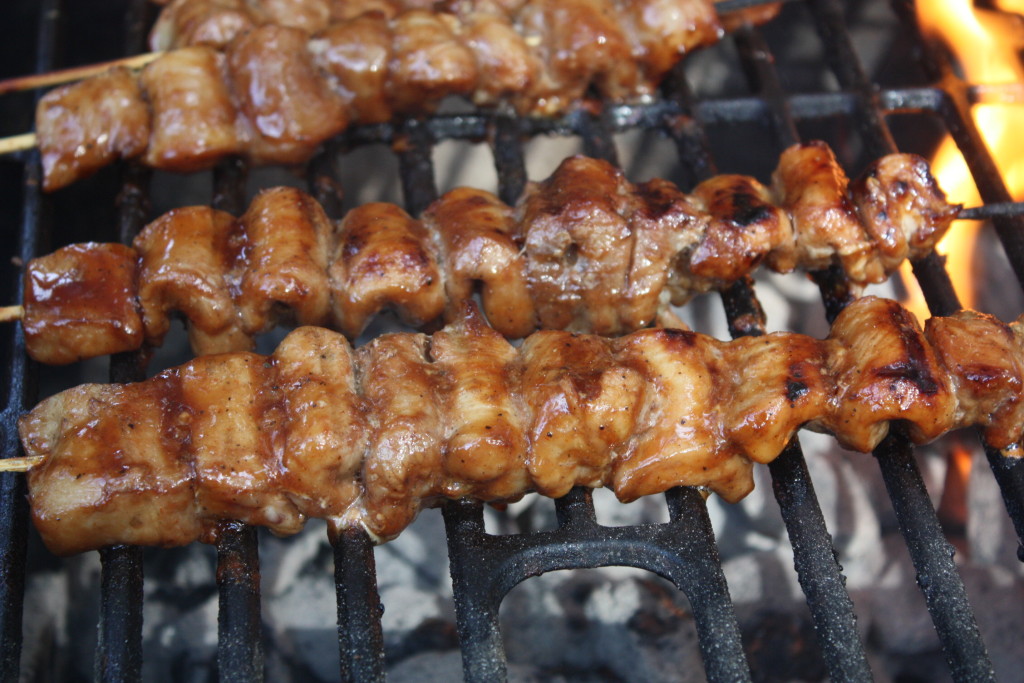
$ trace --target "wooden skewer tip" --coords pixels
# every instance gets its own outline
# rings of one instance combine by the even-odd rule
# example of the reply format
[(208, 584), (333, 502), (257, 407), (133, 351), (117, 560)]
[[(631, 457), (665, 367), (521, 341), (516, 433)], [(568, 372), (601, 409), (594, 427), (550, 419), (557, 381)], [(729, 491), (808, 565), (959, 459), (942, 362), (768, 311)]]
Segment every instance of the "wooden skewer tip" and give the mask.
[(0, 472), (26, 472), (42, 463), (46, 456), (26, 456), (4, 459), (0, 460)]
[(20, 320), (24, 317), (24, 309), (22, 305), (0, 306), (0, 323), (10, 322)]
[(18, 77), (0, 81), (0, 94), (30, 90), (82, 80), (102, 73), (114, 67), (125, 67), (131, 69), (140, 69), (164, 53), (156, 51), (104, 62)]
[(0, 138), (0, 155), (11, 154), (32, 149), (37, 146), (37, 138), (35, 133), (25, 133), (4, 138)]

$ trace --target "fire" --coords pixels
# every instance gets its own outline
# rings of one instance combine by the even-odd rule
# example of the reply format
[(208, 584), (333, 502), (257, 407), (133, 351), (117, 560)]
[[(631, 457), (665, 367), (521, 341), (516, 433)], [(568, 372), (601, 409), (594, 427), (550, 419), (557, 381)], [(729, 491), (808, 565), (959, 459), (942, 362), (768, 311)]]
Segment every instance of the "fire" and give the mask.
[[(965, 79), (973, 85), (996, 86), (1024, 83), (1024, 63), (1019, 56), (1024, 44), (1024, 0), (994, 0), (993, 10), (979, 9), (969, 0), (917, 0), (918, 21), (926, 34), (940, 39), (952, 51)], [(1012, 195), (1017, 199), (1024, 199), (1024, 137), (1018, 133), (1024, 123), (1024, 103), (1000, 102), (973, 106), (972, 114)], [(963, 304), (972, 308), (976, 300), (973, 283), (979, 281), (972, 271), (977, 234), (981, 226), (978, 222), (958, 221), (936, 250), (947, 257), (947, 266)], [(936, 153), (932, 163), (933, 172), (952, 202), (975, 206), (981, 203), (980, 196), (964, 160), (951, 137), (947, 136)], [(912, 291), (908, 305), (923, 319), (926, 308), (906, 265), (902, 274)]]
[[(1024, 0), (992, 0), (991, 9), (977, 9), (970, 0), (916, 0), (918, 20), (926, 35), (939, 39), (950, 49), (966, 81), (984, 91), (986, 86), (1019, 86), (1024, 83), (1024, 62), (1020, 57), (1024, 42)], [(1018, 133), (1024, 121), (1024, 102), (1014, 102), (1009, 97), (994, 103), (979, 103), (972, 108), (972, 116), (1012, 196), (1018, 200), (1024, 198), (1024, 137)], [(973, 270), (975, 248), (981, 226), (979, 222), (958, 221), (936, 250), (946, 256), (948, 269), (964, 307), (974, 307), (976, 300), (975, 283), (979, 281)], [(949, 531), (958, 536), (966, 519), (966, 493), (972, 465), (971, 451), (953, 439), (947, 457), (947, 475), (939, 513)], [(947, 135), (932, 160), (933, 173), (951, 201), (969, 206), (983, 203), (964, 159), (951, 137)], [(923, 319), (926, 308), (915, 280), (905, 271), (904, 280), (912, 291), (908, 305)]]

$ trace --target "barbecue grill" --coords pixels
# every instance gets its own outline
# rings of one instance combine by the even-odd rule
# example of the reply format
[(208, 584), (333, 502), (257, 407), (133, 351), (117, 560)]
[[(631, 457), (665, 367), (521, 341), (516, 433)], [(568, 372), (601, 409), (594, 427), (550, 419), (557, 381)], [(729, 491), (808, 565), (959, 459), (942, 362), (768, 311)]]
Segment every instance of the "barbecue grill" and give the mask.
[[(924, 117), (953, 133), (986, 203), (973, 216), (991, 219), (1017, 279), (1024, 284), (1024, 208), (1014, 204), (969, 114), (972, 88), (958, 77), (943, 52), (921, 38), (910, 0), (893, 0), (894, 22), (913, 42), (923, 76), (916, 85), (884, 88), (869, 79), (856, 52), (841, 0), (795, 0), (783, 10), (812, 27), (827, 50), (828, 65), (839, 87), (798, 95), (788, 93), (767, 42), (758, 29), (743, 29), (726, 39), (725, 50), (734, 50), (749, 86), (747, 93), (707, 100), (695, 94), (685, 63), (674, 71), (657, 99), (646, 103), (585, 108), (557, 120), (525, 119), (502, 112), (470, 111), (352, 129), (330, 143), (305, 169), (310, 190), (336, 218), (343, 207), (335, 165), (347, 152), (371, 145), (390, 145), (395, 151), (406, 209), (417, 215), (438, 195), (432, 153), (439, 142), (458, 139), (490, 147), (502, 200), (513, 204), (526, 182), (524, 144), (541, 135), (579, 138), (586, 154), (618, 163), (617, 134), (633, 130), (656, 131), (678, 152), (680, 184), (686, 188), (717, 171), (710, 131), (730, 127), (764, 136), (772, 154), (802, 139), (801, 130), (827, 121), (855, 140), (862, 158), (873, 158), (897, 150), (886, 116), (895, 113)], [(667, 578), (686, 594), (693, 610), (706, 677), (719, 682), (752, 679), (704, 499), (696, 489), (675, 489), (666, 494), (669, 522), (612, 528), (597, 523), (590, 491), (576, 490), (556, 502), (557, 529), (505, 535), (486, 533), (480, 504), (456, 501), (443, 507), (460, 645), (467, 681), (503, 680), (508, 669), (498, 625), (498, 610), (505, 594), (524, 579), (554, 570), (619, 565), (643, 568)], [(875, 453), (953, 679), (993, 680), (995, 676), (958, 571), (906, 437), (897, 426)], [(21, 220), (11, 268), (4, 264), (3, 301), (21, 301), (19, 264), (57, 244), (113, 236), (84, 233), (84, 224), (116, 226), (116, 238), (128, 243), (150, 216), (150, 171), (127, 164), (53, 199), (40, 195), (37, 155), (26, 153), (22, 164), (0, 165), (4, 188), (21, 187), (3, 210), (11, 225)], [(870, 680), (872, 675), (841, 570), (799, 444), (795, 441), (769, 466), (774, 494), (783, 515), (824, 662), (833, 681)], [(217, 669), (224, 680), (257, 680), (263, 677), (258, 541), (255, 529), (227, 524), (217, 550), (219, 609)], [(333, 540), (340, 668), (342, 680), (379, 680), (385, 672), (383, 635), (372, 544), (363, 532), (351, 531)], [(142, 551), (136, 547), (113, 547), (100, 552), (102, 567), (95, 677), (106, 680), (138, 680), (142, 669)], [(6, 474), (0, 478), (0, 670), (4, 680), (18, 679), (21, 648), (28, 528), (23, 476)], [(139, 52), (154, 9), (143, 0), (130, 0), (120, 12), (108, 12), (107, 31), (126, 31), (126, 39), (98, 34), (96, 52), (60, 40), (65, 14), (94, 8), (62, 8), (59, 0), (44, 0), (33, 18), (31, 2), (16, 3), (17, 24), (38, 23), (37, 49), (22, 45), (12, 73), (63, 67), (62, 49), (82, 50), (81, 61), (115, 57), (110, 45), (123, 44), (126, 52)], [(54, 381), (60, 371), (39, 368), (26, 359), (20, 327), (0, 329), (7, 364), (2, 370), (6, 392), (2, 416), (4, 455), (18, 454), (16, 418), (35, 403), (37, 381)], [(749, 277), (721, 294), (732, 336), (764, 334), (766, 321)], [(989, 449), (987, 455), (1018, 537), (1024, 538), (1024, 463)], [(961, 308), (940, 257), (932, 256), (912, 265), (933, 315), (947, 315)], [(211, 176), (213, 204), (234, 214), (243, 211), (248, 173), (239, 162), (225, 162)], [(852, 299), (850, 287), (838, 270), (813, 274), (830, 320)], [(145, 371), (138, 356), (128, 353), (110, 360), (109, 381), (139, 380)], [(30, 119), (31, 98), (19, 97), (2, 104), (24, 129)], [(68, 210), (92, 197), (99, 213)], [(758, 4), (759, 0), (728, 0), (735, 7)], [(127, 18), (122, 30), (114, 18)]]

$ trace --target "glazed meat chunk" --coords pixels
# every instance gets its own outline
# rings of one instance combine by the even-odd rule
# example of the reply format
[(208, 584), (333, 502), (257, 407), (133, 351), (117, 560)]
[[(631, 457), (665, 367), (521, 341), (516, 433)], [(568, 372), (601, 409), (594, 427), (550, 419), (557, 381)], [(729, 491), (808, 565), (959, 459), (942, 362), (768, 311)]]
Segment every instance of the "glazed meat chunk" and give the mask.
[(442, 315), (445, 305), (444, 286), (439, 265), (423, 225), (393, 204), (374, 203), (361, 206), (348, 213), (341, 225), (339, 242), (329, 273), (335, 317), (340, 328), (353, 338), (360, 334), (371, 317), (387, 306), (393, 306), (405, 320), (418, 325)]
[(150, 113), (135, 76), (125, 67), (117, 67), (101, 75), (58, 88), (48, 93), (41, 99), (36, 112), (36, 127), (44, 174), (44, 190), (53, 191), (89, 175), (118, 159), (135, 157), (145, 153), (150, 136)]
[(237, 303), (244, 329), (252, 335), (277, 325), (278, 318), (293, 319), (300, 324), (321, 324), (328, 319), (330, 311), (330, 295), (327, 275), (328, 251), (333, 227), (320, 205), (307, 194), (294, 188), (280, 187), (264, 191), (257, 196), (241, 219), (240, 249), (245, 255), (245, 259), (236, 259), (232, 278), (237, 284)]
[(308, 37), (302, 30), (271, 25), (265, 25), (240, 37), (229, 46), (227, 55), (230, 74), (240, 108), (252, 136), (248, 155), (257, 163), (293, 164), (306, 161), (321, 142), (343, 131), (348, 122), (345, 106), (340, 96), (330, 90), (325, 79), (320, 75), (307, 48)]
[(172, 378), (160, 377), (145, 383), (130, 385), (84, 385), (49, 398), (19, 425), (26, 454), (46, 456), (44, 464), (28, 473), (34, 522), (53, 552), (64, 555), (116, 544), (175, 546), (193, 542), (199, 537), (201, 528), (194, 500), (191, 468), (173, 445), (179, 431), (179, 414), (166, 399), (174, 390)]
[(355, 476), (360, 469), (368, 438), (368, 423), (356, 380), (351, 348), (343, 336), (320, 328), (302, 327), (289, 334), (273, 354), (284, 402), (285, 422), (282, 463), (282, 489), (304, 515), (340, 519), (361, 492)]
[(155, 168), (181, 172), (191, 172), (209, 168), (226, 156), (243, 154), (247, 146), (236, 130), (236, 112), (225, 77), (225, 61), (223, 55), (205, 47), (194, 47), (172, 51), (151, 63), (143, 70), (140, 78), (153, 110), (153, 124), (145, 161)]
[(905, 258), (916, 259), (928, 254), (962, 208), (958, 205), (950, 205), (930, 172), (928, 164), (922, 157), (910, 154), (890, 154), (874, 162), (851, 187), (854, 202), (864, 225), (876, 245), (882, 265), (887, 272), (895, 270)]
[(172, 0), (160, 14), (149, 36), (150, 49), (154, 51), (164, 51), (186, 46), (204, 45), (216, 48), (224, 48), (233, 40), (261, 23), (261, 18), (246, 0)]
[(446, 317), (450, 320), (459, 318), (464, 302), (472, 299), (475, 283), (481, 283), (481, 300), (490, 324), (504, 336), (513, 338), (524, 337), (535, 328), (535, 313), (527, 281), (525, 260), (513, 238), (515, 223), (512, 209), (487, 192), (468, 188), (458, 188), (444, 195), (429, 207), (423, 216), (424, 225), (439, 237), (443, 252), (447, 304)]
[(189, 322), (188, 329), (192, 347), (200, 354), (252, 348), (252, 340), (244, 333), (226, 276), (232, 262), (231, 238), (235, 227), (235, 219), (229, 214), (206, 207), (186, 207), (168, 213), (146, 226), (136, 238), (134, 245), (140, 257), (140, 278), (139, 297), (143, 312), (147, 340), (154, 345), (158, 345), (170, 327), (170, 312), (181, 311)]
[(783, 152), (773, 176), (774, 190), (780, 204), (790, 212), (796, 234), (797, 258), (810, 269), (823, 269), (837, 261), (854, 281), (860, 283), (880, 282), (886, 276), (875, 255), (876, 247), (865, 231), (847, 194), (848, 179), (828, 146), (820, 142), (811, 142), (789, 148)]
[(29, 354), (38, 361), (55, 365), (71, 363), (81, 359), (138, 349), (145, 333), (136, 295), (138, 285), (136, 252), (123, 244), (90, 244), (66, 246), (51, 254), (30, 261), (25, 273), (24, 316), (22, 322)]
[(181, 400), (187, 407), (191, 438), (187, 448), (194, 467), (196, 482), (196, 500), (201, 518), (206, 522), (206, 535), (215, 534), (217, 521), (226, 518), (264, 526), (279, 534), (295, 533), (303, 527), (304, 517), (281, 490), (279, 480), (282, 474), (280, 439), (285, 416), (279, 394), (281, 386), (265, 376), (274, 371), (272, 365), (256, 354), (241, 353), (206, 356), (191, 362), (180, 371)]

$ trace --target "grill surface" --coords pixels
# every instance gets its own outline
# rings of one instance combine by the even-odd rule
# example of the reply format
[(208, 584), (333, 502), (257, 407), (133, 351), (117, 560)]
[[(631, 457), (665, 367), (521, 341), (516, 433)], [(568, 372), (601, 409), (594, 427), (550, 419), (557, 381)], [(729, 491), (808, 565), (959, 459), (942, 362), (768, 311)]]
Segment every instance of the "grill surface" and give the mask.
[[(711, 101), (694, 96), (684, 64), (673, 73), (657, 102), (578, 111), (558, 121), (517, 118), (498, 113), (439, 115), (423, 120), (350, 129), (307, 167), (308, 187), (335, 218), (343, 209), (333, 165), (342, 154), (377, 142), (394, 146), (406, 208), (416, 215), (438, 195), (431, 153), (438, 142), (452, 139), (486, 143), (493, 153), (501, 199), (513, 203), (526, 183), (524, 142), (541, 135), (576, 136), (587, 154), (618, 162), (615, 134), (634, 129), (659, 130), (677, 146), (681, 177), (690, 185), (716, 172), (709, 129), (731, 126), (758, 130), (772, 154), (801, 139), (802, 126), (835, 121), (858, 140), (866, 159), (896, 150), (887, 114), (930, 115), (955, 136), (987, 205), (977, 215), (991, 217), (1015, 274), (1024, 282), (1024, 217), (1011, 198), (969, 115), (969, 86), (957, 79), (947, 59), (918, 35), (910, 0), (894, 0), (894, 13), (920, 50), (926, 85), (885, 90), (869, 80), (857, 56), (839, 0), (800, 0), (785, 11), (807, 13), (824, 45), (839, 89), (798, 95), (786, 93), (769, 47), (758, 30), (742, 30), (732, 38), (750, 93)], [(498, 609), (505, 594), (523, 579), (557, 569), (626, 565), (648, 569), (674, 582), (690, 599), (708, 679), (723, 681), (751, 680), (706, 508), (697, 490), (679, 489), (668, 492), (669, 523), (610, 528), (597, 523), (590, 492), (577, 489), (556, 503), (558, 526), (556, 530), (499, 536), (485, 533), (481, 505), (464, 502), (448, 503), (443, 510), (466, 679), (477, 681), (504, 680), (506, 663), (498, 627)], [(994, 674), (953, 559), (905, 435), (897, 427), (875, 453), (954, 680), (994, 680)], [(850, 600), (799, 443), (795, 440), (769, 468), (824, 660), (833, 681), (860, 681), (872, 678)], [(217, 582), (220, 598), (217, 665), (223, 680), (256, 680), (263, 676), (259, 557), (255, 530), (229, 524), (217, 549)], [(375, 680), (384, 676), (384, 649), (372, 545), (364, 533), (350, 532), (333, 541), (341, 676), (346, 680)], [(142, 552), (136, 548), (118, 547), (102, 551), (99, 641), (94, 674), (100, 679), (131, 680), (142, 676)], [(27, 519), (23, 477), (9, 474), (0, 477), (0, 673), (5, 681), (18, 679), (26, 556)], [(54, 236), (53, 200), (39, 196), (37, 155), (27, 154), (25, 160), (19, 241), (11, 255), (24, 261), (58, 243), (108, 236), (75, 234), (75, 227)], [(37, 369), (25, 357), (20, 328), (9, 326), (0, 331), (8, 359), (2, 417), (4, 455), (17, 455), (16, 418), (35, 402)], [(100, 202), (116, 209), (116, 238), (128, 243), (149, 217), (150, 173), (129, 165), (89, 183), (104, 190)], [(721, 294), (732, 336), (764, 334), (765, 317), (749, 277)], [(986, 452), (1018, 536), (1024, 538), (1024, 461), (1008, 459), (990, 449)], [(933, 256), (913, 265), (933, 315), (946, 315), (961, 307), (940, 259)], [(238, 214), (244, 206), (248, 174), (242, 163), (230, 161), (213, 173), (213, 205)], [(40, 9), (36, 71), (59, 66), (60, 0), (45, 0)], [(838, 272), (814, 273), (830, 320), (852, 299), (849, 287)], [(127, 10), (125, 52), (139, 51), (152, 9), (134, 0)], [(110, 381), (132, 381), (145, 373), (139, 357), (128, 355), (110, 361)], [(18, 268), (5, 269), (4, 300), (21, 300)], [(9, 165), (3, 167), (5, 182), (17, 182)], [(20, 120), (24, 121), (30, 102), (21, 102)], [(100, 226), (103, 215), (85, 219)]]

